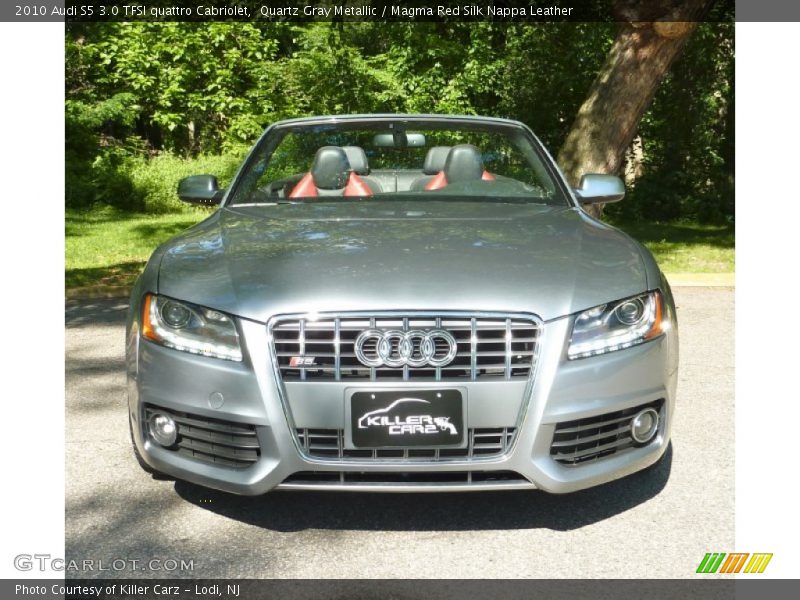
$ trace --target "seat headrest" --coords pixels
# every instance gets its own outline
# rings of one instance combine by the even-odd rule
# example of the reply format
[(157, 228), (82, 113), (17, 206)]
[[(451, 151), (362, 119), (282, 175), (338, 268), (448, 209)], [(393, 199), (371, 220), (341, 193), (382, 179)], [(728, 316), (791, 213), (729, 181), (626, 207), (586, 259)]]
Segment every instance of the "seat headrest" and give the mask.
[(423, 173), (427, 175), (434, 175), (443, 170), (449, 152), (451, 148), (450, 146), (435, 146), (428, 149), (423, 166)]
[(360, 146), (343, 146), (342, 148), (345, 152), (351, 169), (358, 175), (368, 175), (370, 170), (369, 168), (368, 161), (365, 151)]
[(484, 172), (484, 167), (480, 150), (476, 147), (470, 144), (461, 144), (452, 147), (447, 156), (443, 170), (448, 183), (452, 183), (466, 181), (481, 180)]
[(336, 190), (344, 188), (347, 183), (349, 175), (350, 167), (345, 151), (341, 147), (335, 146), (323, 146), (317, 151), (310, 172), (316, 187), (325, 190)]

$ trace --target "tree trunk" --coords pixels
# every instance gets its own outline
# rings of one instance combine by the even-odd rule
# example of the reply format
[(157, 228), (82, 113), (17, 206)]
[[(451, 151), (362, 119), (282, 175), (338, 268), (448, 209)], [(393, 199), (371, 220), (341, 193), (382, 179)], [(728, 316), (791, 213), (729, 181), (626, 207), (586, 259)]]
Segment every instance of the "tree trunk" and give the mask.
[(644, 157), (642, 136), (636, 135), (631, 144), (625, 152), (622, 169), (623, 177), (626, 188), (630, 189), (634, 186), (636, 181), (642, 176), (644, 170), (643, 165)]
[[(571, 185), (577, 186), (582, 174), (591, 173), (618, 174), (623, 163), (625, 153), (637, 132), (639, 121), (651, 102), (658, 85), (678, 55), (697, 24), (696, 20), (713, 0), (685, 0), (665, 14), (669, 20), (645, 22), (628, 22), (622, 25), (605, 62), (582, 105), (558, 155), (558, 162)], [(589, 205), (588, 210), (598, 218), (602, 213), (602, 205)]]

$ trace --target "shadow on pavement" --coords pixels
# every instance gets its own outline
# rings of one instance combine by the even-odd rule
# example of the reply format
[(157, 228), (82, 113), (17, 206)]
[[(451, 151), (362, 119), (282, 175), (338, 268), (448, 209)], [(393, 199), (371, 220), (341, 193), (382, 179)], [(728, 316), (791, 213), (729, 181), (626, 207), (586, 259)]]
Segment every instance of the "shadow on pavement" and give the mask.
[(67, 301), (65, 308), (65, 327), (78, 327), (86, 325), (109, 324), (115, 324), (124, 325), (128, 308), (128, 300), (124, 298), (114, 298), (110, 299), (99, 299), (75, 301)]
[(654, 497), (665, 487), (670, 475), (672, 460), (672, 447), (671, 443), (662, 460), (651, 468), (605, 485), (566, 495), (554, 495), (539, 491), (484, 492), (428, 494), (390, 494), (310, 492), (277, 492), (258, 497), (243, 497), (208, 489), (177, 480), (174, 489), (186, 501), (222, 516), (270, 530), (288, 532), (308, 529), (386, 531), (460, 531), (544, 528), (561, 531), (577, 529), (622, 513)]

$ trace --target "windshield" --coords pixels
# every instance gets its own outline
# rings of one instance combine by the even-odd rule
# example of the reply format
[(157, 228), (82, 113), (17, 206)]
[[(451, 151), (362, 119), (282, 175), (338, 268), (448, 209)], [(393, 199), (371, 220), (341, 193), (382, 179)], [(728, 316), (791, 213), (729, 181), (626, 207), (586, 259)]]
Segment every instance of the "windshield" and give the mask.
[(277, 127), (263, 139), (249, 159), (228, 204), (279, 203), (385, 200), (396, 199), (430, 201), (450, 200), (492, 202), (525, 202), (564, 206), (568, 203), (530, 134), (514, 124), (436, 120), (347, 121), (331, 124), (294, 124)]

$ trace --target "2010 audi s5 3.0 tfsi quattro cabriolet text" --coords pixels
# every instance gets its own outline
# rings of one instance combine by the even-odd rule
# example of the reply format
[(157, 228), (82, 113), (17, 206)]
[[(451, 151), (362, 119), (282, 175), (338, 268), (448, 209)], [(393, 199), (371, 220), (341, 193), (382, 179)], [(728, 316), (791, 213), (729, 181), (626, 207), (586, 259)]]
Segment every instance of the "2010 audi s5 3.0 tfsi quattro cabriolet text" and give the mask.
[(182, 179), (177, 194), (186, 202), (220, 205), (208, 218), (157, 248), (135, 285), (127, 325), (128, 410), (135, 453), (144, 470), (239, 494), (255, 495), (275, 489), (398, 491), (443, 491), (535, 488), (559, 494), (604, 483), (655, 464), (667, 450), (675, 400), (678, 348), (675, 310), (670, 288), (649, 251), (623, 233), (589, 216), (581, 205), (621, 200), (625, 188), (616, 176), (587, 174), (573, 190), (533, 133), (520, 122), (491, 118), (412, 115), (369, 115), (288, 120), (269, 126), (225, 191), (211, 174)]

